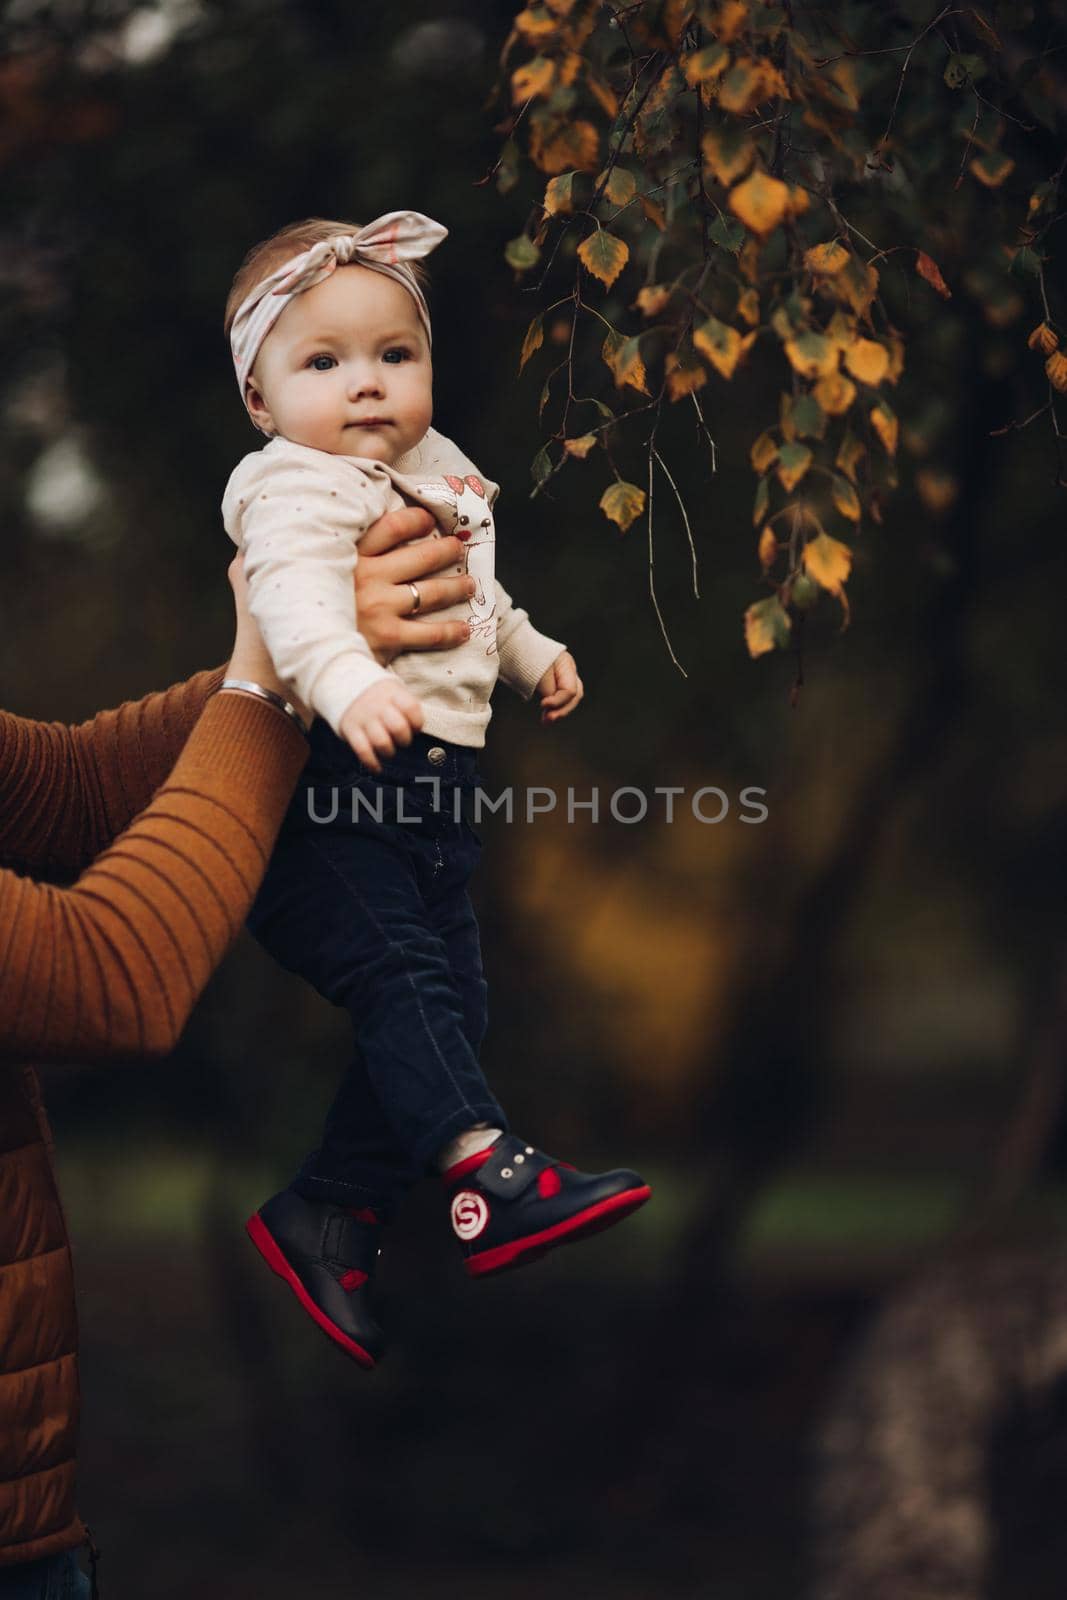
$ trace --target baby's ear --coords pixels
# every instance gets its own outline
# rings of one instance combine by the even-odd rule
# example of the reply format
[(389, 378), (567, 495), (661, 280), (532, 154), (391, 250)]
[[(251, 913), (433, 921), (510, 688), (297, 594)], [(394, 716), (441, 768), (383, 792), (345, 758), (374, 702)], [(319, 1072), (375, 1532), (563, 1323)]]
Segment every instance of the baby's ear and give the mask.
[(273, 435), (275, 430), (271, 415), (262, 396), (251, 381), (247, 386), (245, 401), (248, 412), (255, 426), (265, 433)]
[(485, 490), (480, 480), (476, 476), (467, 475), (465, 482), (476, 494), (482, 498), (486, 498)]

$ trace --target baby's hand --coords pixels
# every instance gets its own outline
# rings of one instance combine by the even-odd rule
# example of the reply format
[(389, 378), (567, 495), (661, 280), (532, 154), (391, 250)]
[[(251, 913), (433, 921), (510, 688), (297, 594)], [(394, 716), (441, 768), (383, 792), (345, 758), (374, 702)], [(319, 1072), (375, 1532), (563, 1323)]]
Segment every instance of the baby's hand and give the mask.
[(361, 693), (349, 706), (341, 718), (340, 733), (361, 761), (373, 771), (381, 772), (379, 757), (391, 758), (396, 752), (396, 744), (407, 745), (423, 724), (423, 707), (398, 679), (388, 678), (379, 681)]
[(537, 686), (537, 691), (541, 697), (541, 721), (550, 723), (565, 717), (576, 708), (583, 697), (584, 691), (582, 683), (577, 673), (576, 663), (570, 652), (563, 652), (541, 678)]

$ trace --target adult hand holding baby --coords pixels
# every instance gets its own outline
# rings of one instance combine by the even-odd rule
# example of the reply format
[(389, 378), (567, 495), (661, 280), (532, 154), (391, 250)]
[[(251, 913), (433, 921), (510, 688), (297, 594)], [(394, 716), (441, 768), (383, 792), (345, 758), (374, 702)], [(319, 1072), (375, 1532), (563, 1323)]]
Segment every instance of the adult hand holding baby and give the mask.
[[(450, 649), (465, 643), (471, 634), (468, 622), (426, 616), (458, 603), (474, 594), (475, 581), (464, 573), (456, 577), (455, 567), (464, 563), (464, 546), (457, 537), (429, 538), (436, 525), (430, 512), (420, 507), (405, 507), (383, 515), (361, 539), (355, 577), (357, 613), (360, 629), (381, 665), (387, 665), (395, 656), (406, 651)], [(414, 617), (412, 584), (416, 584), (420, 601)]]

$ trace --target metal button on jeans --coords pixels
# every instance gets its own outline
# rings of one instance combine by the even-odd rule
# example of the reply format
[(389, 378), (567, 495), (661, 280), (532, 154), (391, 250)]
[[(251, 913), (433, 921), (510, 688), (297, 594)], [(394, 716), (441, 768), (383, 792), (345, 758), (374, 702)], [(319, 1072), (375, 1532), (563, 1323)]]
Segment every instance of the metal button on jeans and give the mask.
[(442, 747), (434, 746), (427, 751), (427, 758), (432, 765), (439, 766), (446, 760), (446, 752)]

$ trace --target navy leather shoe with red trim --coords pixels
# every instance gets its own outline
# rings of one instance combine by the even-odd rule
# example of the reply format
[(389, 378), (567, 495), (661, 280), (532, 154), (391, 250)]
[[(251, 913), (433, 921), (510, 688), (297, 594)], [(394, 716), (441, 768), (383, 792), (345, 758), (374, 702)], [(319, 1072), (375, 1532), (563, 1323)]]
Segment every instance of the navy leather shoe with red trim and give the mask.
[(616, 1224), (647, 1201), (652, 1189), (634, 1172), (623, 1168), (596, 1175), (580, 1173), (511, 1135), (504, 1135), (487, 1150), (458, 1163), (443, 1173), (443, 1181), (451, 1193), (451, 1218), (470, 1276), (486, 1276), (534, 1260), (556, 1245), (574, 1241)]
[(308, 1199), (287, 1188), (265, 1203), (246, 1223), (246, 1231), (272, 1270), (286, 1282), (306, 1312), (327, 1336), (363, 1368), (372, 1369), (384, 1353), (384, 1335), (369, 1310), (371, 1280), (380, 1252), (381, 1223), (373, 1210), (365, 1208), (357, 1210)]

